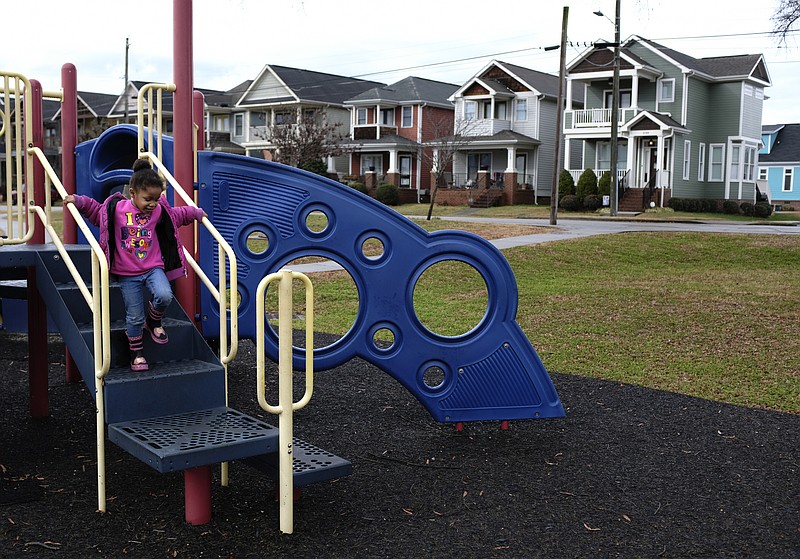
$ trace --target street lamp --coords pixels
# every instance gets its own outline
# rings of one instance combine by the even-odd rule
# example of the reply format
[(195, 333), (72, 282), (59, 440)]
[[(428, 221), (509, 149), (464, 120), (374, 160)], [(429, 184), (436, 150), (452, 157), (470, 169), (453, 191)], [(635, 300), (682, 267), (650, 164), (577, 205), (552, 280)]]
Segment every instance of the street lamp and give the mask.
[[(611, 184), (609, 201), (610, 203), (610, 215), (617, 216), (618, 196), (617, 159), (618, 155), (619, 87), (620, 59), (620, 6), (621, 0), (616, 0), (616, 12), (614, 24), (615, 29), (613, 71), (611, 122)], [(611, 21), (603, 12), (598, 10), (593, 14), (601, 17), (605, 17)]]

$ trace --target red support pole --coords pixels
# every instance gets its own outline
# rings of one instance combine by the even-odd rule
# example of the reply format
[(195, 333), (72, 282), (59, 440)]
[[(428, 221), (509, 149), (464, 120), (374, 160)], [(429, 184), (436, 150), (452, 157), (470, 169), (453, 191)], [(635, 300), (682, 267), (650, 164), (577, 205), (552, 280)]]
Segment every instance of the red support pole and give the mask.
[(185, 521), (194, 525), (200, 525), (209, 523), (212, 517), (211, 496), (211, 466), (202, 466), (185, 470), (184, 474), (185, 496)]
[[(27, 272), (28, 328), (29, 390), (30, 394), (30, 412), (32, 417), (44, 417), (49, 416), (47, 330), (47, 319), (46, 308), (36, 285), (36, 267), (28, 267)], [(24, 124), (31, 130), (33, 141), (31, 147), (43, 148), (43, 131), (42, 90), (41, 84), (35, 80), (31, 80), (31, 121)], [(35, 157), (33, 168), (33, 176), (27, 176), (26, 181), (33, 180), (34, 192), (34, 203), (38, 206), (43, 206), (45, 201), (44, 188), (44, 169)], [(45, 240), (44, 228), (38, 223), (28, 244), (43, 244)]]
[[(76, 69), (73, 64), (63, 64), (61, 75), (63, 96), (61, 113), (62, 174), (61, 178), (62, 184), (68, 194), (74, 194), (76, 190), (76, 171), (75, 148), (77, 144), (77, 82)], [(75, 221), (70, 212), (63, 210), (63, 241), (67, 244), (75, 244), (77, 240), (77, 229)], [(66, 374), (66, 382), (79, 382), (81, 378), (77, 366), (68, 349), (65, 352)]]
[[(194, 166), (192, 101), (193, 97), (193, 50), (192, 37), (193, 29), (192, 0), (173, 0), (173, 71), (176, 90), (173, 94), (174, 176), (190, 197), (194, 198)], [(197, 278), (193, 270), (188, 268), (188, 277), (177, 281), (176, 286), (176, 297), (188, 316), (199, 325), (198, 307), (196, 303), (197, 295)], [(192, 228), (184, 227), (179, 232), (181, 241), (190, 253), (195, 254), (194, 234)], [(177, 195), (175, 199), (175, 206), (185, 205)]]

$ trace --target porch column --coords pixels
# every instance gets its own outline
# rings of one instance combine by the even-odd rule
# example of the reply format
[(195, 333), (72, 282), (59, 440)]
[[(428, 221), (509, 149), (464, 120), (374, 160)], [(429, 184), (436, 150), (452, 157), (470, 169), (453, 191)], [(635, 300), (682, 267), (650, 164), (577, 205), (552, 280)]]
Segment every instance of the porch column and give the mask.
[(661, 195), (659, 206), (663, 206), (663, 187), (661, 184), (663, 179), (662, 172), (664, 165), (663, 159), (664, 145), (664, 138), (662, 134), (659, 134), (657, 138), (656, 175), (656, 187), (660, 189)]
[(397, 150), (393, 148), (389, 152), (389, 165), (387, 170), (387, 174), (390, 173), (397, 173)]
[(512, 146), (507, 148), (507, 167), (505, 171), (506, 173), (515, 172), (516, 170), (515, 164), (516, 152), (516, 147)]
[(336, 168), (335, 161), (334, 157), (331, 156), (327, 156), (327, 172), (330, 174), (335, 174), (337, 173)]
[(570, 144), (571, 140), (568, 136), (564, 136), (564, 163), (563, 168), (569, 170), (570, 168)]
[(635, 71), (632, 77), (631, 107), (638, 109), (639, 105), (638, 100), (638, 77)]
[(375, 109), (375, 115), (376, 135), (376, 139), (381, 139), (381, 121), (380, 104), (376, 104)]

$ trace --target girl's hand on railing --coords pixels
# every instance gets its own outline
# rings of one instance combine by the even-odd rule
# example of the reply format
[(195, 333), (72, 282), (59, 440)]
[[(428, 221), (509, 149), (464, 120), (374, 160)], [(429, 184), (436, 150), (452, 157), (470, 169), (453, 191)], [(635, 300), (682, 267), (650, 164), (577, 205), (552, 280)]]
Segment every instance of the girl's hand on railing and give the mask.
[(63, 199), (63, 203), (65, 204), (70, 203), (74, 204), (75, 202), (75, 197), (73, 194), (69, 194)]

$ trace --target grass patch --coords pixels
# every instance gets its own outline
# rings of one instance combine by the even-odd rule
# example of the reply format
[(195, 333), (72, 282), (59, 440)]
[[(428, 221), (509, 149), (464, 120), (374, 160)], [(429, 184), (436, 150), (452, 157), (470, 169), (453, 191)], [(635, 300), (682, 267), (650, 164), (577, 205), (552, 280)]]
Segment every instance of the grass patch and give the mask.
[[(634, 233), (586, 238), (510, 249), (504, 252), (515, 273), (520, 293), (517, 319), (549, 370), (636, 384), (741, 405), (800, 413), (800, 322), (796, 317), (800, 301), (800, 238), (792, 236), (683, 233)], [(415, 310), (431, 330), (452, 336), (473, 327), (486, 303), (482, 285), (453, 280), (453, 271), (443, 267), (425, 274), (432, 287), (430, 297), (415, 297)], [(352, 307), (342, 309), (343, 302), (331, 297), (315, 309), (316, 330), (342, 334), (352, 325)], [(331, 272), (323, 277), (311, 276), (316, 290), (335, 295), (348, 279)]]

